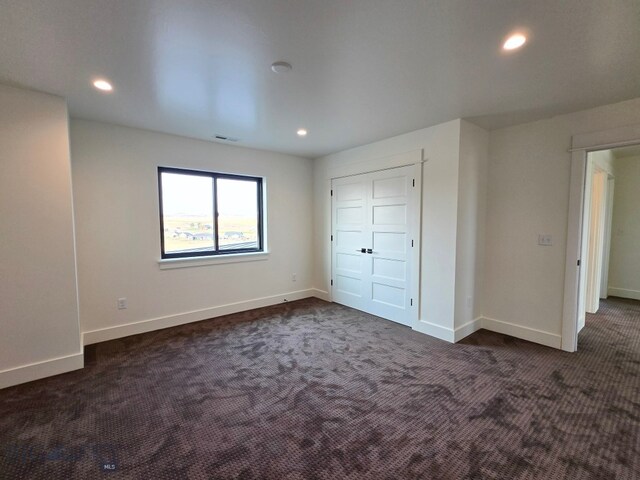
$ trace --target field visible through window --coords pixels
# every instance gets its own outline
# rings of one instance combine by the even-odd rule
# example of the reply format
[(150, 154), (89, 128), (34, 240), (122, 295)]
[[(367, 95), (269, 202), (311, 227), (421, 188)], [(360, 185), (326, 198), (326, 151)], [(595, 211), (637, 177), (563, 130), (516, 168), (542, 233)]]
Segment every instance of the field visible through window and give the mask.
[[(213, 225), (211, 218), (194, 216), (164, 216), (165, 225), (164, 238), (166, 253), (172, 253), (195, 252), (214, 248)], [(257, 249), (257, 223), (255, 217), (221, 216), (219, 218), (219, 234), (220, 250), (239, 249)]]

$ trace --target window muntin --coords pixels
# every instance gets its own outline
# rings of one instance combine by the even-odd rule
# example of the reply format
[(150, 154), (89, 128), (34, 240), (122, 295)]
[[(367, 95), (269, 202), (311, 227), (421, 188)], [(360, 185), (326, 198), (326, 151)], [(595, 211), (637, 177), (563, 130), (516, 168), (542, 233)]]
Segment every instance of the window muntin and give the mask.
[(162, 259), (192, 257), (263, 251), (262, 178), (254, 177), (160, 167), (158, 173), (160, 202), (161, 254)]

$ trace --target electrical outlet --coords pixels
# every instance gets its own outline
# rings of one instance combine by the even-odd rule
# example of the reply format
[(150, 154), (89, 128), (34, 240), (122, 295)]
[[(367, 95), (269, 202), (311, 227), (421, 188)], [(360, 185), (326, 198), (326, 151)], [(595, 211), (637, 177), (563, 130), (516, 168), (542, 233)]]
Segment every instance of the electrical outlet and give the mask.
[(127, 299), (126, 297), (122, 297), (117, 299), (117, 308), (120, 310), (127, 309), (128, 305)]
[(539, 234), (538, 237), (538, 245), (543, 246), (552, 246), (553, 244), (552, 239), (552, 235), (548, 234)]
[(297, 274), (295, 273), (293, 273), (291, 278), (292, 282), (296, 282), (297, 280)]

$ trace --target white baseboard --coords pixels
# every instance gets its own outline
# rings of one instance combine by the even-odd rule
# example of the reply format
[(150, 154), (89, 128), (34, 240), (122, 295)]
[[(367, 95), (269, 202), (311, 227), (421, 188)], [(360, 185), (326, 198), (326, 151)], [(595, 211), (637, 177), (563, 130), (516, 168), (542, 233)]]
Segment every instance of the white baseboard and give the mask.
[(414, 330), (440, 339), (452, 343), (457, 342), (478, 330), (483, 329), (512, 336), (518, 338), (559, 349), (561, 348), (561, 336), (554, 334), (498, 320), (485, 317), (479, 317), (455, 329), (451, 329), (422, 320), (418, 321), (413, 327)]
[(490, 318), (484, 317), (481, 320), (481, 324), (484, 329), (508, 335), (540, 344), (559, 349), (561, 348), (561, 335), (554, 334), (547, 332)]
[(161, 317), (106, 328), (83, 332), (83, 344), (87, 345), (166, 328), (203, 320), (282, 303), (286, 300), (291, 301), (312, 297), (320, 296), (323, 292), (316, 289), (307, 289), (265, 297), (199, 310)]
[(56, 375), (83, 368), (84, 366), (84, 355), (82, 352), (72, 355), (51, 359), (22, 366), (6, 370), (0, 371), (0, 389)]
[(628, 289), (619, 288), (615, 287), (608, 287), (608, 295), (611, 296), (640, 300), (640, 291)]
[(313, 294), (312, 296), (328, 302), (331, 302), (331, 300), (329, 292), (315, 288), (312, 288)]
[(454, 332), (454, 341), (457, 342), (468, 336), (478, 330), (482, 329), (482, 318), (478, 317), (455, 329)]
[(422, 320), (418, 320), (412, 327), (412, 329), (421, 333), (426, 334), (451, 343), (455, 343), (455, 334), (454, 330)]
[(455, 330), (428, 322), (429, 321), (419, 320), (412, 328), (417, 331), (440, 339), (452, 343), (458, 342), (467, 336), (482, 328), (482, 318), (480, 317), (475, 319), (455, 329)]

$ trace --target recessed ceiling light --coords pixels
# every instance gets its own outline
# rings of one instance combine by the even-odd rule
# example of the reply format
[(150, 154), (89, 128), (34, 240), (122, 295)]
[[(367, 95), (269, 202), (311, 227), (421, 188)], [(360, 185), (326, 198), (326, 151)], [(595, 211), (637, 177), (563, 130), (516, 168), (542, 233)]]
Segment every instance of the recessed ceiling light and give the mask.
[(272, 71), (279, 74), (289, 72), (292, 68), (291, 64), (287, 62), (281, 61), (280, 61), (273, 63), (271, 66)]
[(302, 128), (297, 131), (297, 135), (303, 137), (307, 135), (308, 131), (306, 129)]
[(527, 39), (522, 33), (518, 33), (512, 35), (504, 42), (503, 47), (504, 50), (514, 50), (519, 48), (526, 43)]
[(99, 90), (106, 92), (111, 92), (113, 89), (113, 85), (112, 87), (111, 83), (104, 79), (96, 79), (93, 83), (94, 87)]

